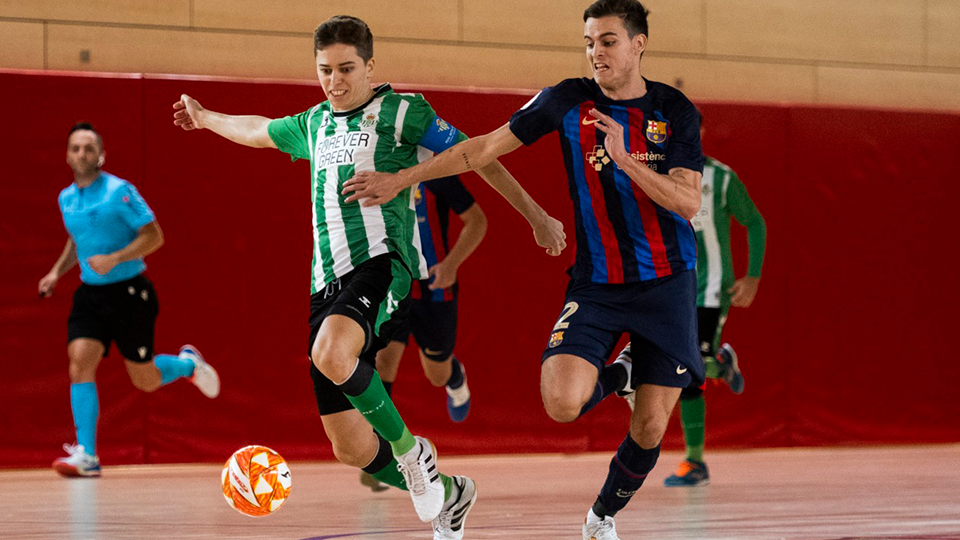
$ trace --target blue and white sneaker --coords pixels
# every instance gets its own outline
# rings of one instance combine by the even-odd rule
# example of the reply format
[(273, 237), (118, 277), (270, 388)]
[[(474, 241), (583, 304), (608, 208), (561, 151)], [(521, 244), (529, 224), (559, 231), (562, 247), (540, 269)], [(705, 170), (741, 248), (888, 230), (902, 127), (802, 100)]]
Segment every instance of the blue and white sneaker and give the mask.
[(717, 358), (722, 367), (720, 376), (729, 386), (732, 392), (737, 395), (741, 394), (744, 390), (744, 378), (738, 364), (738, 358), (736, 353), (732, 347), (727, 343), (723, 343), (718, 351)]
[(625, 399), (631, 412), (635, 409), (635, 403), (636, 389), (632, 385), (632, 362), (631, 343), (628, 343), (618, 356), (614, 363), (622, 365), (627, 373), (627, 380), (625, 386), (621, 389), (616, 391), (617, 395)]
[(99, 457), (87, 454), (83, 445), (75, 444), (76, 445), (64, 444), (63, 449), (67, 452), (68, 456), (59, 458), (53, 462), (52, 467), (60, 474), (65, 477), (101, 477), (101, 471)]
[(197, 349), (193, 345), (186, 344), (180, 348), (179, 357), (191, 360), (195, 365), (193, 376), (188, 379), (191, 382), (208, 398), (215, 398), (219, 395), (220, 389), (220, 380), (217, 371), (205, 361), (203, 357)]
[(447, 401), (447, 407), (449, 416), (453, 422), (459, 423), (464, 421), (469, 414), (471, 402), (471, 395), (467, 383), (465, 368), (461, 363), (461, 368), (463, 372), (463, 381), (460, 387), (453, 389), (448, 386), (445, 387), (448, 396)]

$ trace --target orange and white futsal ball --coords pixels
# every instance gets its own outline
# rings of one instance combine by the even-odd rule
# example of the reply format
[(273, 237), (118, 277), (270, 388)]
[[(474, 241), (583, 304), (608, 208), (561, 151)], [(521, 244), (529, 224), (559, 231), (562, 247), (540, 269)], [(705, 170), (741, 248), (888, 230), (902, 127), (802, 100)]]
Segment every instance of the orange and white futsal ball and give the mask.
[(268, 515), (279, 509), (289, 496), (291, 488), (291, 473), (285, 461), (278, 453), (267, 447), (252, 445), (237, 450), (227, 461), (222, 471), (222, 484), (223, 494), (229, 505), (245, 515), (257, 517)]

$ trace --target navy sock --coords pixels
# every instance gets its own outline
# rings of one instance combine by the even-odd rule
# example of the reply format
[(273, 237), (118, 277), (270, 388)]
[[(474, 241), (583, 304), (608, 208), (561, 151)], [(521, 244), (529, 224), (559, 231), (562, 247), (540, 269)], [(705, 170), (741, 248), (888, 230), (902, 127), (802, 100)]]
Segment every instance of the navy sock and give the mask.
[(604, 367), (600, 372), (596, 386), (593, 395), (582, 408), (580, 412), (580, 417), (589, 411), (611, 394), (625, 386), (627, 382), (627, 373), (625, 368), (619, 364), (613, 363)]
[(652, 470), (656, 463), (660, 452), (660, 444), (651, 449), (642, 449), (628, 434), (611, 461), (607, 478), (593, 507), (593, 511), (598, 517), (613, 516), (626, 505), (643, 483), (648, 473)]
[(382, 381), (382, 383), (386, 391), (387, 395), (392, 397), (392, 387), (393, 383), (391, 380), (390, 382), (386, 381)]
[(464, 377), (461, 363), (456, 357), (452, 357), (451, 370), (451, 374), (445, 386), (446, 386), (452, 389), (456, 389), (463, 385)]

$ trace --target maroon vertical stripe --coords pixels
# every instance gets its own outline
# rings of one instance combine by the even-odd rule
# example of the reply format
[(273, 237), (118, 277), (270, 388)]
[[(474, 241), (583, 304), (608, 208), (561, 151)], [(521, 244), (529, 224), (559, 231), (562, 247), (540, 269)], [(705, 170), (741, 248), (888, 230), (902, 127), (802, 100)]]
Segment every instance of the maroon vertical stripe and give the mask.
[[(607, 212), (605, 198), (599, 174), (594, 165), (586, 159), (587, 154), (594, 152), (597, 145), (597, 129), (594, 124), (584, 125), (581, 119), (580, 125), (581, 147), (584, 153), (584, 174), (599, 231), (606, 260), (607, 283), (624, 283), (623, 274), (623, 266), (618, 243), (612, 224)], [(580, 105), (580, 115), (582, 119), (593, 119), (589, 112), (594, 106), (594, 102), (588, 101)], [(603, 167), (616, 167), (615, 163), (611, 160)]]
[[(631, 181), (631, 187), (637, 201), (645, 235), (648, 243), (655, 273), (658, 277), (669, 276), (672, 272), (661, 231), (657, 213), (657, 207), (652, 200), (636, 183)], [(646, 124), (642, 109), (629, 108), (630, 128), (630, 143), (631, 153), (647, 153)], [(658, 171), (657, 172), (665, 175), (666, 171)], [(647, 160), (640, 160), (645, 164)]]

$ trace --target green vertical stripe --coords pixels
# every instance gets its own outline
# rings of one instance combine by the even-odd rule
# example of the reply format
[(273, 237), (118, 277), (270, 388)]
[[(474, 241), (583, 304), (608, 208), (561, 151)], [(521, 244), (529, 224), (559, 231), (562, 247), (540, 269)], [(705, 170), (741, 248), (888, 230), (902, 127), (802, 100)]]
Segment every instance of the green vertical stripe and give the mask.
[[(333, 267), (333, 258), (328, 231), (326, 212), (324, 204), (327, 176), (325, 169), (317, 172), (316, 195), (317, 204), (315, 205), (317, 217), (318, 241), (318, 250), (322, 257), (322, 267), (325, 283), (332, 281), (336, 278)], [(317, 140), (332, 136), (336, 130), (336, 120), (331, 113), (329, 123), (323, 128), (322, 135), (319, 127), (315, 135)], [(313, 157), (313, 148), (310, 153)]]

